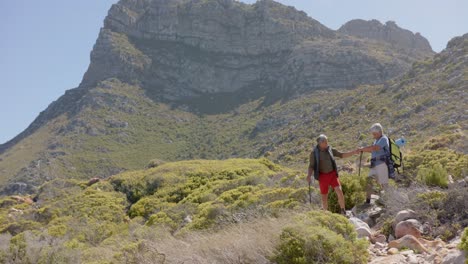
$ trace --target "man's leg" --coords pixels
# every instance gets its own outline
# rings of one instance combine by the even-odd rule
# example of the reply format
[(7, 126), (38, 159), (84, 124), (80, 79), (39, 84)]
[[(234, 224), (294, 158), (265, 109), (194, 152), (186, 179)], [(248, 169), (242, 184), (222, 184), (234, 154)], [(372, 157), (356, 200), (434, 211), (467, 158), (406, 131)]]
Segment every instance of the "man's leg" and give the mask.
[(345, 210), (345, 203), (344, 196), (342, 191), (341, 186), (338, 186), (334, 188), (334, 189), (336, 193), (338, 198), (338, 202), (342, 211)]
[(323, 210), (328, 210), (328, 194), (323, 194), (321, 195), (322, 199), (322, 206)]
[(323, 210), (328, 210), (328, 195), (329, 183), (329, 179), (326, 174), (320, 174), (319, 179), (319, 183), (322, 201), (322, 206)]

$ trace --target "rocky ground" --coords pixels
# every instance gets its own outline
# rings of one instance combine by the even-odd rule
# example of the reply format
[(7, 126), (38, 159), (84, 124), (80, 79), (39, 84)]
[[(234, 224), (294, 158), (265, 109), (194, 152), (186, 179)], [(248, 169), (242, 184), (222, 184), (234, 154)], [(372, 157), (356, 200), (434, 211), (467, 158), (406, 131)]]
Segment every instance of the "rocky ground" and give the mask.
[(381, 233), (381, 229), (378, 228), (376, 224), (384, 210), (379, 203), (380, 197), (373, 194), (371, 204), (367, 206), (363, 205), (354, 207), (349, 213), (351, 222), (355, 227), (359, 237), (367, 237), (371, 243), (368, 249), (371, 258), (370, 263), (375, 264), (386, 264), (390, 263), (397, 264), (403, 263), (414, 264), (428, 264), (432, 263), (445, 264), (461, 264), (465, 263), (466, 253), (458, 249), (461, 239), (461, 229), (457, 237), (447, 243), (438, 238), (434, 240), (428, 240), (422, 237), (429, 227), (419, 221), (417, 213), (410, 209), (402, 210), (395, 215), (392, 225), (393, 229), (391, 234), (387, 237)]

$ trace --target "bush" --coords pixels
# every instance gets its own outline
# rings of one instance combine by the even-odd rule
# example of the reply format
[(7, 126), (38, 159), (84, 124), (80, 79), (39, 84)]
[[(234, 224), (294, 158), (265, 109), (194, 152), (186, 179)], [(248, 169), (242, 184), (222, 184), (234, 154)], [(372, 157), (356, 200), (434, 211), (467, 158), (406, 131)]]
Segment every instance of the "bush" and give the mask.
[(357, 235), (351, 223), (344, 217), (327, 212), (321, 211), (313, 211), (300, 215), (296, 218), (294, 224), (283, 229), (280, 238), (280, 242), (277, 248), (277, 252), (273, 258), (274, 261), (280, 264), (285, 263), (289, 264), (316, 263), (367, 263), (368, 254), (367, 250), (368, 242), (362, 239), (357, 239)]
[[(359, 179), (358, 175), (350, 174), (342, 174), (339, 178), (342, 188), (344, 194), (345, 202), (345, 206), (348, 210), (352, 208), (357, 204), (362, 203), (366, 197), (366, 176), (361, 175)], [(340, 212), (340, 205), (339, 207), (337, 196), (334, 190), (329, 194), (329, 210), (336, 213)]]
[(432, 168), (432, 169), (425, 168), (421, 168), (418, 173), (417, 178), (419, 181), (429, 186), (447, 188), (448, 184), (448, 174), (446, 170), (441, 166), (443, 165), (436, 163)]
[(459, 249), (463, 250), (467, 252), (468, 252), (468, 228), (467, 226), (464, 230), (461, 240), (461, 243), (459, 245)]
[(405, 173), (411, 174), (415, 174), (420, 170), (424, 168), (429, 169), (433, 168), (435, 165), (440, 164), (447, 172), (453, 176), (455, 180), (463, 178), (468, 168), (467, 166), (468, 162), (468, 155), (451, 150), (445, 149), (439, 149), (435, 150), (426, 150), (415, 152), (418, 154), (409, 155), (405, 155), (404, 158)]

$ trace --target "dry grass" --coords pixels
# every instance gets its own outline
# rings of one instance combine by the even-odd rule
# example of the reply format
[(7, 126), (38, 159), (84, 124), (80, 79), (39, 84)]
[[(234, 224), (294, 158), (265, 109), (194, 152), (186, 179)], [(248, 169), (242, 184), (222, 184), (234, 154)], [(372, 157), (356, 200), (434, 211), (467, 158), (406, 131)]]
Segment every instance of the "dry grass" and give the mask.
[[(279, 218), (271, 218), (259, 219), (255, 222), (233, 225), (216, 232), (194, 232), (173, 236), (166, 232), (157, 234), (151, 234), (147, 232), (143, 234), (146, 238), (142, 250), (146, 252), (152, 252), (159, 255), (159, 263), (194, 263), (198, 264), (219, 263), (237, 264), (254, 263), (271, 263), (268, 257), (273, 255), (275, 248), (279, 241), (279, 236), (283, 227), (289, 222), (290, 217), (284, 216)], [(154, 263), (154, 254), (145, 254), (152, 259), (142, 259), (140, 253), (134, 252), (140, 255), (139, 263)]]

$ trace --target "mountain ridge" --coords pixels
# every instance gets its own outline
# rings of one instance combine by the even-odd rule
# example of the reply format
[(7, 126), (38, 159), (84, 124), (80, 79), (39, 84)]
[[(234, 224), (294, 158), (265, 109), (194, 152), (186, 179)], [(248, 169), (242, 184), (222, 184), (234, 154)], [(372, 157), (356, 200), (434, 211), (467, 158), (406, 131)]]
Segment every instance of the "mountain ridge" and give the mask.
[[(303, 12), (269, 0), (250, 5), (231, 0), (189, 1), (120, 1), (111, 7), (91, 53), (91, 62), (78, 88), (68, 91), (39, 115), (27, 129), (11, 140), (0, 146), (1, 153), (32, 133), (42, 125), (63, 113), (72, 112), (67, 107), (74, 108), (73, 102), (77, 102), (100, 81), (110, 78), (118, 78), (123, 81), (143, 87), (149, 97), (156, 101), (172, 104), (203, 114), (213, 114), (230, 111), (242, 104), (266, 96), (265, 104), (318, 89), (339, 88), (352, 88), (360, 84), (377, 84), (396, 76), (409, 69), (411, 63), (422, 56), (405, 53), (387, 51), (381, 45), (343, 36), (336, 38), (340, 33), (327, 28)], [(202, 42), (195, 42), (195, 35), (201, 35)], [(216, 42), (216, 38), (209, 35), (217, 33), (221, 41)], [(257, 20), (266, 26), (260, 27), (254, 25)], [(218, 32), (218, 26), (229, 24)], [(273, 38), (279, 32), (285, 37)], [(251, 58), (244, 54), (258, 54)], [(190, 17), (189, 23), (185, 22), (184, 17)], [(246, 37), (247, 41), (232, 32)], [(207, 28), (211, 34), (202, 33)], [(135, 38), (148, 39), (139, 42)], [(428, 52), (425, 56), (432, 56), (432, 52)], [(211, 53), (205, 50), (219, 50)], [(173, 40), (182, 40), (179, 44)], [(190, 37), (185, 38), (180, 32)], [(259, 41), (255, 38), (260, 33)]]
[[(122, 171), (144, 167), (149, 160), (155, 158), (171, 161), (199, 158), (224, 159), (235, 157), (246, 157), (255, 158), (268, 155), (275, 161), (298, 167), (303, 166), (303, 160), (314, 133), (325, 132), (336, 137), (337, 146), (343, 148), (359, 144), (353, 140), (348, 142), (346, 138), (355, 138), (356, 131), (362, 131), (377, 118), (389, 126), (391, 132), (411, 138), (415, 136), (411, 129), (423, 129), (430, 136), (438, 136), (436, 129), (424, 127), (421, 123), (430, 119), (419, 114), (428, 113), (438, 106), (429, 98), (421, 99), (422, 95), (432, 94), (455, 99), (463, 97), (464, 81), (460, 74), (466, 68), (463, 47), (466, 36), (456, 38), (448, 44), (447, 49), (431, 58), (413, 63), (412, 70), (385, 82), (369, 85), (358, 85), (353, 89), (326, 88), (315, 90), (306, 90), (301, 80), (308, 79), (307, 72), (314, 72), (314, 65), (322, 58), (314, 55), (321, 54), (328, 58), (333, 57), (332, 45), (341, 45), (342, 53), (347, 54), (347, 49), (352, 50), (356, 43), (367, 47), (366, 52), (360, 51), (359, 59), (376, 54), (365, 55), (375, 47), (381, 52), (390, 46), (377, 42), (364, 40), (351, 36), (343, 39), (311, 40), (302, 45), (297, 45), (291, 56), (291, 64), (302, 65), (302, 72), (290, 67), (290, 74), (285, 74), (284, 82), (293, 84), (276, 100), (267, 97), (272, 92), (264, 82), (266, 89), (257, 89), (258, 94), (232, 104), (232, 110), (210, 114), (193, 111), (189, 108), (155, 99), (142, 82), (128, 80), (115, 76), (99, 82), (98, 86), (81, 86), (66, 92), (64, 96), (53, 103), (32, 123), (30, 128), (8, 143), (1, 145), (0, 177), (5, 193), (15, 193), (17, 182), (27, 184), (31, 191), (43, 182), (57, 177), (82, 178), (96, 177), (104, 178)], [(406, 104), (400, 111), (392, 110), (391, 101), (385, 101), (378, 95), (378, 91), (394, 93), (400, 95), (393, 102)], [(446, 111), (447, 117), (464, 130), (463, 115), (455, 115), (456, 110), (451, 108)], [(384, 105), (388, 113), (380, 119), (374, 103), (368, 102), (364, 98), (372, 98)], [(199, 99), (202, 105), (229, 104), (212, 94), (210, 100)], [(419, 77), (412, 88), (410, 80), (422, 73), (425, 66), (432, 84)], [(435, 84), (454, 90), (449, 94), (443, 94), (444, 90), (434, 89)], [(125, 49), (125, 45), (116, 45), (117, 52), (134, 52)], [(340, 56), (337, 52), (336, 57), (341, 58), (349, 64), (353, 57)], [(396, 120), (409, 120), (411, 124), (398, 124)], [(343, 131), (342, 135), (336, 134), (331, 128)], [(117, 41), (130, 41), (128, 37), (123, 39), (117, 36)], [(444, 123), (443, 119), (436, 114), (435, 120)], [(224, 98), (230, 98), (232, 94), (226, 93)], [(311, 56), (300, 56), (310, 51)], [(367, 117), (356, 120), (361, 114)], [(33, 150), (25, 153), (24, 148)], [(413, 91), (408, 93), (398, 89)]]

